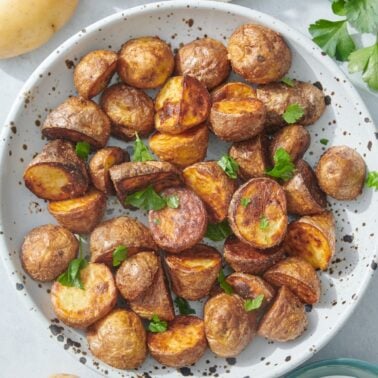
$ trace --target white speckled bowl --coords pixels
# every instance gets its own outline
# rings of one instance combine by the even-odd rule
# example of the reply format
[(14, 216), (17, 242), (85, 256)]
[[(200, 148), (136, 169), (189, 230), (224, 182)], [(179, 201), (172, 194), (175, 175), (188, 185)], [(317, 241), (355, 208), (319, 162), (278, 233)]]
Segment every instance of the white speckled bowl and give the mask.
[[(355, 202), (330, 201), (337, 223), (337, 252), (329, 270), (321, 275), (323, 289), (320, 304), (309, 310), (309, 328), (297, 341), (284, 344), (270, 343), (257, 337), (247, 349), (235, 359), (216, 358), (210, 351), (194, 366), (179, 370), (164, 368), (150, 358), (135, 372), (117, 371), (91, 357), (83, 333), (69, 328), (54, 320), (48, 293), (49, 285), (41, 285), (26, 277), (19, 262), (19, 252), (23, 237), (32, 227), (54, 221), (47, 211), (45, 202), (33, 196), (23, 185), (22, 174), (27, 164), (43, 145), (39, 126), (49, 111), (74, 92), (70, 62), (75, 62), (88, 51), (100, 48), (118, 49), (128, 38), (143, 35), (158, 35), (171, 43), (173, 47), (205, 34), (224, 41), (238, 25), (248, 22), (261, 23), (283, 34), (293, 52), (293, 64), (289, 76), (312, 82), (320, 81), (331, 102), (322, 118), (314, 125), (308, 128), (312, 137), (312, 145), (304, 158), (314, 165), (325, 148), (319, 141), (322, 137), (330, 140), (329, 145), (347, 144), (359, 151), (365, 159), (369, 170), (378, 170), (376, 130), (360, 97), (331, 59), (326, 56), (307, 38), (270, 16), (242, 7), (224, 3), (200, 1), (171, 1), (129, 9), (106, 18), (81, 31), (67, 41), (51, 54), (30, 77), (17, 99), (2, 130), (0, 145), (1, 159), (1, 175), (0, 196), (1, 200), (0, 239), (3, 259), (20, 297), (30, 311), (30, 323), (35, 327), (35, 318), (40, 319), (41, 337), (52, 337), (88, 367), (113, 376), (135, 376), (176, 377), (180, 375), (235, 377), (278, 377), (312, 356), (340, 329), (356, 307), (375, 269), (377, 243), (374, 234), (377, 228), (377, 194), (368, 188)], [(219, 157), (220, 153), (226, 151), (227, 145), (212, 139), (208, 155), (209, 159)], [(122, 210), (115, 199), (110, 199), (107, 218), (127, 211)], [(121, 142), (111, 141), (115, 144), (126, 145)]]

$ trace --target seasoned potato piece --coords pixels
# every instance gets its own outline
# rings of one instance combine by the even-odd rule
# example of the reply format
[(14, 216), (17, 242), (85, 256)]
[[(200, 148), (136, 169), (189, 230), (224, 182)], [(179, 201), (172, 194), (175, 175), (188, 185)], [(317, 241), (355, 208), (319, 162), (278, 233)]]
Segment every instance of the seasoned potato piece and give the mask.
[(205, 86), (196, 79), (190, 76), (177, 76), (170, 79), (157, 95), (155, 102), (155, 126), (158, 131), (169, 134), (179, 134), (206, 121), (210, 111), (210, 96)]
[(195, 164), (184, 169), (183, 174), (184, 183), (199, 196), (206, 206), (210, 222), (217, 223), (226, 219), (229, 205), (233, 194), (236, 189), (237, 185), (236, 181), (227, 176), (219, 165), (214, 161), (208, 161)]
[(85, 141), (91, 145), (94, 149), (98, 149), (104, 147), (108, 141), (110, 133), (110, 120), (97, 104), (92, 101), (77, 97), (70, 97), (51, 112), (47, 117), (42, 128), (42, 135), (50, 139), (66, 139), (75, 142)]
[[(232, 229), (236, 236), (242, 241), (256, 248), (265, 249), (273, 247), (279, 244), (283, 239), (286, 232), (288, 220), (287, 218), (285, 193), (281, 186), (276, 182), (268, 178), (256, 178), (250, 180), (239, 188), (234, 194), (230, 204), (228, 215), (229, 222)], [(241, 202), (242, 199), (250, 200), (245, 207)]]
[(269, 249), (260, 250), (237, 239), (235, 236), (231, 235), (226, 240), (224, 244), (224, 258), (229, 265), (237, 272), (241, 272), (253, 274), (262, 274), (268, 269), (284, 257), (284, 249), (280, 246)]
[(125, 83), (136, 88), (149, 89), (156, 88), (164, 84), (173, 71), (174, 67), (174, 57), (167, 43), (157, 37), (147, 36), (129, 40), (123, 45), (119, 53), (118, 66), (118, 74)]
[(93, 262), (101, 262), (112, 265), (112, 255), (115, 249), (120, 245), (122, 245), (128, 248), (128, 257), (140, 251), (147, 250), (156, 250), (157, 247), (148, 228), (137, 220), (126, 216), (121, 216), (103, 222), (95, 228), (91, 234), (89, 244), (90, 244), (91, 260)]
[(321, 190), (317, 182), (315, 174), (309, 164), (303, 160), (299, 160), (296, 164), (296, 169), (293, 177), (288, 181), (283, 184), (284, 191), (286, 196), (288, 213), (300, 215), (308, 215), (317, 214), (323, 212), (327, 204), (325, 195)]
[(284, 245), (286, 252), (293, 256), (302, 257), (312, 265), (316, 269), (326, 270), (335, 252), (335, 229), (334, 218), (331, 212), (327, 211), (317, 215), (305, 216), (296, 221), (290, 223), (284, 243)]
[(87, 340), (91, 351), (94, 356), (111, 366), (120, 369), (134, 369), (141, 365), (147, 356), (146, 333), (142, 322), (138, 316), (131, 311), (120, 309), (116, 309), (92, 325), (87, 332)]
[(193, 128), (176, 135), (165, 134), (157, 132), (150, 138), (149, 143), (151, 150), (157, 155), (160, 160), (166, 161), (181, 167), (185, 167), (195, 163), (201, 161), (205, 158), (208, 146), (209, 132), (207, 125), (203, 124), (195, 128)]
[(118, 56), (116, 52), (105, 50), (94, 50), (85, 55), (76, 66), (74, 72), (74, 84), (77, 91), (81, 97), (89, 99), (99, 94), (108, 84), (116, 70)]
[(76, 328), (85, 328), (102, 318), (113, 309), (116, 303), (117, 296), (117, 292), (112, 274), (109, 268), (103, 264), (90, 263), (79, 272), (84, 289), (73, 287), (64, 286), (56, 280), (51, 287), (51, 299), (54, 311), (56, 315), (61, 321), (70, 326)]
[(264, 26), (255, 24), (244, 24), (235, 30), (228, 41), (228, 51), (233, 70), (250, 82), (260, 84), (276, 81), (283, 77), (288, 71), (291, 65), (292, 58), (291, 51), (280, 34)]
[(171, 253), (178, 253), (195, 245), (204, 237), (207, 227), (207, 215), (205, 207), (200, 198), (190, 190), (183, 188), (170, 188), (165, 190), (161, 193), (163, 197), (175, 196), (178, 198), (179, 204), (178, 208), (174, 208), (166, 207), (158, 211), (150, 210), (149, 215), (149, 224), (153, 238), (159, 247)]
[(305, 331), (308, 321), (304, 306), (300, 301), (286, 286), (282, 286), (279, 290), (273, 304), (263, 317), (259, 324), (258, 331), (258, 335), (267, 338), (268, 340), (280, 342), (286, 342), (297, 338)]
[(147, 135), (154, 129), (154, 105), (152, 99), (145, 93), (141, 90), (133, 88), (124, 84), (120, 83), (108, 87), (103, 93), (101, 99), (101, 106), (112, 122), (111, 130), (111, 134), (116, 137), (127, 141), (135, 138), (136, 131), (142, 137)]
[(360, 154), (350, 147), (344, 146), (336, 146), (328, 149), (321, 157), (316, 168), (316, 174), (319, 184), (323, 191), (332, 197), (339, 200), (352, 200), (362, 193), (366, 172), (366, 168), (365, 163)]
[(20, 258), (24, 270), (35, 280), (44, 282), (54, 280), (67, 269), (69, 262), (77, 256), (79, 245), (78, 241), (70, 231), (60, 226), (47, 224), (32, 229), (25, 237), (22, 245)]
[(30, 162), (25, 171), (23, 177), (26, 187), (38, 197), (48, 200), (63, 200), (78, 197), (82, 195), (87, 191), (88, 185), (88, 176), (84, 162), (77, 156), (71, 143), (61, 140), (54, 140), (45, 145), (42, 151)]
[(211, 38), (201, 38), (184, 45), (179, 50), (175, 58), (176, 66), (176, 71), (178, 75), (189, 75), (201, 81), (208, 89), (212, 89), (224, 81), (228, 77), (231, 68), (228, 58), (228, 53), (226, 47), (220, 42)]
[(229, 82), (215, 89), (211, 94), (211, 99), (213, 103), (218, 102), (223, 100), (240, 99), (246, 100), (247, 99), (256, 99), (256, 90), (252, 87), (244, 83), (240, 82)]
[(215, 248), (203, 244), (199, 244), (178, 254), (167, 254), (165, 260), (171, 280), (173, 291), (180, 297), (190, 300), (197, 300), (209, 294), (212, 287), (216, 280), (221, 268), (221, 256)]
[(179, 367), (188, 366), (198, 361), (205, 353), (207, 345), (204, 328), (204, 324), (203, 320), (195, 316), (179, 316), (169, 322), (167, 331), (160, 333), (148, 333), (148, 348), (153, 358), (163, 365), (173, 367)]

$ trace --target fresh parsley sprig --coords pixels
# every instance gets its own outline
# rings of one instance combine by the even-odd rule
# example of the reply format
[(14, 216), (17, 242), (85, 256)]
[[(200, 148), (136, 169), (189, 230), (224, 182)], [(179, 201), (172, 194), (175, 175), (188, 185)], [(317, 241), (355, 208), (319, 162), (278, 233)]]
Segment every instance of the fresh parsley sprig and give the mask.
[(262, 304), (264, 297), (264, 296), (265, 295), (261, 294), (256, 297), (257, 298), (251, 299), (247, 299), (244, 303), (244, 307), (247, 312), (249, 312), (260, 308)]
[(366, 183), (367, 187), (372, 188), (374, 188), (377, 192), (378, 188), (378, 171), (373, 171), (369, 172), (366, 179)]
[(116, 247), (112, 254), (112, 263), (113, 267), (116, 267), (120, 265), (123, 261), (127, 259), (128, 255), (128, 248), (122, 245), (120, 245)]
[(79, 156), (81, 159), (86, 160), (87, 160), (90, 152), (90, 144), (87, 142), (77, 142), (75, 147), (75, 151), (78, 157)]
[(221, 167), (226, 174), (226, 175), (232, 179), (237, 179), (237, 174), (239, 169), (239, 165), (238, 164), (231, 156), (227, 155), (223, 155), (220, 160), (218, 160), (217, 164)]
[(205, 238), (207, 238), (213, 241), (221, 241), (225, 239), (230, 235), (232, 234), (232, 231), (226, 219), (222, 222), (214, 224), (210, 223), (208, 224), (207, 229), (205, 236)]
[(282, 116), (285, 121), (289, 124), (291, 124), (295, 123), (300, 120), (303, 116), (304, 115), (304, 111), (303, 107), (299, 104), (295, 103), (288, 105), (285, 111)]
[(282, 78), (281, 81), (283, 83), (290, 87), (294, 87), (295, 85), (295, 84), (294, 80), (286, 76)]
[(220, 286), (226, 294), (230, 295), (233, 294), (233, 289), (231, 285), (226, 281), (226, 278), (223, 270), (220, 270), (217, 279)]
[(132, 156), (132, 161), (135, 162), (142, 162), (151, 161), (155, 160), (151, 154), (147, 147), (139, 137), (138, 133), (136, 133), (136, 139), (134, 143), (134, 152)]
[(174, 301), (179, 311), (180, 315), (187, 315), (194, 314), (196, 313), (194, 309), (190, 307), (189, 303), (183, 298), (181, 297), (176, 297)]
[(269, 219), (264, 215), (263, 214), (260, 218), (259, 223), (259, 228), (263, 230), (267, 229), (268, 228), (270, 223), (269, 224)]
[(164, 332), (168, 329), (168, 325), (167, 321), (161, 320), (160, 319), (158, 316), (159, 315), (154, 314), (148, 326), (148, 330), (151, 332), (156, 333), (160, 333)]
[(286, 151), (286, 150), (282, 148), (278, 148), (275, 152), (273, 159), (274, 161), (274, 167), (271, 169), (266, 171), (266, 174), (272, 177), (283, 179), (285, 182), (293, 177), (295, 166), (290, 155)]

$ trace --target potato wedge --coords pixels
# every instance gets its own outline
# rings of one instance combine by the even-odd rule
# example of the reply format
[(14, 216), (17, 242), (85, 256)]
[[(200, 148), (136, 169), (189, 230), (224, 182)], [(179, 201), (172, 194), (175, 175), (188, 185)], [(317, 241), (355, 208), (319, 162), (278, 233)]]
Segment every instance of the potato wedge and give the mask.
[(196, 363), (204, 354), (207, 348), (207, 344), (204, 327), (204, 321), (196, 316), (178, 316), (169, 322), (167, 331), (160, 333), (153, 333), (149, 332), (147, 338), (148, 348), (153, 358), (163, 365), (177, 368), (190, 365)]
[[(279, 244), (283, 239), (286, 232), (288, 220), (286, 210), (286, 200), (284, 191), (278, 183), (268, 178), (255, 178), (250, 180), (239, 188), (234, 194), (230, 204), (228, 215), (229, 222), (232, 229), (236, 236), (242, 241), (256, 248), (265, 249), (273, 247)], [(244, 198), (248, 199), (250, 202), (245, 206), (240, 202)]]
[(42, 151), (30, 162), (25, 171), (23, 176), (26, 187), (38, 197), (43, 199), (55, 201), (64, 200), (81, 196), (87, 191), (88, 185), (88, 177), (85, 164), (76, 154), (72, 144), (63, 140), (54, 140), (45, 145)]
[(51, 299), (54, 311), (57, 317), (64, 323), (75, 328), (86, 328), (109, 313), (116, 304), (117, 296), (117, 292), (112, 273), (108, 267), (103, 264), (89, 263), (85, 268), (80, 271), (80, 278), (83, 284), (84, 290), (76, 287), (70, 287), (64, 286), (56, 280), (51, 287)]
[(244, 83), (240, 82), (229, 82), (213, 90), (211, 94), (211, 99), (213, 103), (218, 102), (223, 100), (238, 99), (256, 99), (256, 90), (252, 87)]

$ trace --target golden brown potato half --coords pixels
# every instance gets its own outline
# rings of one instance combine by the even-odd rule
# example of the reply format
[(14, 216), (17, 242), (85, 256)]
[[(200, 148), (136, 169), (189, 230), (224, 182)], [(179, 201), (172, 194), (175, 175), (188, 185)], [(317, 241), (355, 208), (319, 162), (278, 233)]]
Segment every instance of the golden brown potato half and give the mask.
[(304, 305), (301, 302), (286, 286), (282, 286), (279, 290), (273, 304), (260, 321), (258, 329), (258, 335), (272, 341), (285, 342), (296, 339), (298, 337), (305, 331), (308, 321)]
[(228, 41), (228, 51), (233, 70), (250, 82), (258, 84), (262, 84), (276, 81), (283, 77), (288, 71), (291, 65), (292, 58), (291, 51), (280, 34), (264, 26), (255, 24), (244, 24), (235, 30)]
[(240, 82), (228, 82), (212, 91), (211, 95), (211, 99), (213, 103), (218, 102), (223, 100), (238, 99), (244, 99), (242, 100), (251, 99), (256, 99), (256, 90), (252, 87), (244, 83)]
[(106, 210), (106, 196), (101, 192), (95, 189), (92, 189), (81, 197), (60, 201), (53, 201), (48, 204), (48, 210), (53, 217), (57, 220), (59, 224), (65, 227), (73, 233), (84, 234), (90, 233), (101, 220)]
[(57, 317), (64, 323), (75, 328), (86, 328), (109, 313), (116, 304), (117, 296), (117, 292), (112, 273), (108, 267), (103, 264), (90, 263), (80, 271), (80, 278), (83, 285), (84, 289), (73, 287), (64, 286), (56, 280), (51, 287), (51, 299), (54, 311)]
[(130, 160), (129, 154), (125, 151), (118, 147), (111, 147), (109, 146), (97, 151), (89, 161), (89, 171), (92, 183), (99, 190), (107, 194), (113, 194), (115, 191), (110, 177), (109, 170), (112, 166), (117, 165)]
[(105, 50), (94, 50), (84, 56), (76, 66), (74, 72), (74, 84), (77, 91), (81, 97), (89, 99), (99, 94), (108, 84), (116, 70), (118, 56), (116, 52)]
[(233, 357), (237, 355), (249, 344), (256, 332), (256, 311), (248, 312), (244, 309), (244, 300), (235, 294), (231, 295), (220, 293), (207, 301), (204, 307), (204, 313), (205, 333), (210, 349), (217, 355), (221, 357)]
[(157, 37), (147, 36), (129, 40), (123, 45), (119, 53), (118, 65), (117, 69), (120, 77), (125, 83), (136, 88), (149, 89), (156, 88), (164, 84), (165, 82), (172, 73), (174, 69), (174, 57), (168, 44)]
[[(273, 247), (279, 244), (283, 239), (285, 235), (288, 221), (286, 209), (286, 200), (284, 191), (280, 185), (272, 179), (266, 178), (255, 178), (250, 180), (240, 187), (234, 194), (230, 204), (228, 215), (229, 222), (232, 229), (236, 236), (242, 241), (256, 248), (265, 249)], [(242, 201), (249, 201), (245, 206)]]
[(231, 235), (226, 240), (224, 244), (224, 260), (230, 265), (234, 271), (255, 274), (261, 274), (279, 261), (284, 257), (284, 250), (282, 246), (279, 246), (268, 249), (260, 250), (237, 239), (235, 236)]
[(23, 177), (26, 187), (38, 197), (43, 199), (55, 201), (64, 200), (81, 196), (87, 191), (88, 185), (88, 176), (84, 162), (77, 156), (71, 143), (63, 140), (54, 140), (45, 145), (42, 151), (30, 162), (25, 171)]
[(303, 160), (298, 160), (296, 164), (294, 175), (291, 179), (283, 184), (287, 202), (287, 209), (289, 214), (304, 215), (312, 215), (324, 212), (327, 204), (325, 195), (319, 187), (315, 174), (309, 164)]
[(24, 270), (35, 280), (44, 282), (54, 280), (67, 269), (69, 262), (77, 256), (79, 245), (78, 241), (72, 233), (65, 228), (60, 226), (47, 224), (32, 229), (25, 237), (22, 245), (20, 258)]
[(328, 149), (321, 157), (316, 168), (316, 175), (320, 186), (323, 191), (332, 197), (339, 200), (352, 200), (362, 193), (366, 174), (366, 166), (364, 161), (360, 154), (350, 147), (344, 146), (336, 146)]
[(152, 99), (145, 93), (141, 90), (119, 83), (109, 87), (102, 93), (100, 105), (110, 119), (112, 124), (111, 129), (111, 134), (116, 137), (127, 141), (135, 138), (137, 132), (141, 137), (146, 136), (154, 129), (154, 105)]
[(261, 133), (253, 138), (240, 142), (233, 143), (229, 150), (229, 154), (239, 165), (238, 175), (244, 180), (248, 180), (253, 178), (265, 176), (265, 171), (269, 168), (268, 149), (268, 140), (265, 134)]
[(199, 196), (206, 206), (210, 222), (217, 223), (226, 219), (229, 205), (233, 194), (236, 189), (237, 185), (236, 181), (228, 177), (219, 165), (214, 161), (203, 162), (197, 163), (184, 169), (183, 174), (184, 183)]
[(149, 229), (137, 220), (126, 216), (121, 216), (103, 222), (96, 227), (91, 234), (89, 244), (90, 244), (91, 260), (93, 262), (101, 262), (110, 265), (112, 264), (112, 255), (115, 249), (121, 245), (128, 248), (128, 257), (140, 251), (147, 250), (156, 250), (157, 248)]
[(158, 94), (155, 101), (155, 126), (158, 131), (169, 134), (179, 134), (206, 121), (210, 111), (210, 96), (205, 86), (195, 78), (190, 76), (175, 76), (168, 80), (168, 81)]
[(216, 280), (222, 265), (221, 256), (215, 248), (203, 244), (199, 244), (178, 254), (167, 254), (165, 260), (171, 280), (173, 291), (179, 296), (188, 300), (197, 300), (208, 295), (212, 287)]
[(176, 68), (176, 73), (179, 75), (189, 75), (196, 78), (205, 85), (208, 89), (212, 89), (224, 81), (229, 75), (231, 68), (226, 47), (220, 42), (211, 38), (201, 38), (184, 45), (179, 50), (175, 58)]
[(150, 138), (149, 143), (151, 149), (160, 160), (169, 162), (180, 167), (185, 167), (198, 162), (204, 160), (207, 151), (209, 135), (209, 130), (206, 124), (204, 124), (188, 130), (176, 135), (165, 134), (157, 132)]
[(290, 223), (284, 243), (284, 246), (287, 253), (293, 256), (301, 257), (307, 261), (316, 269), (326, 270), (335, 252), (335, 229), (334, 218), (331, 212), (327, 211), (317, 215), (305, 216), (296, 221)]
[(195, 193), (188, 189), (184, 188), (170, 188), (165, 190), (160, 194), (165, 197), (174, 196), (178, 198), (179, 204), (178, 208), (174, 208), (166, 207), (160, 210), (150, 210), (149, 215), (149, 224), (153, 238), (159, 247), (171, 253), (178, 253), (192, 247), (203, 239), (206, 231), (208, 219), (205, 207), (202, 201)]
[(70, 97), (51, 112), (47, 117), (42, 128), (42, 134), (49, 139), (66, 139), (75, 142), (88, 142), (95, 150), (103, 147), (107, 144), (110, 134), (110, 121), (107, 116), (95, 102), (78, 97)]
[(121, 309), (115, 309), (103, 318), (90, 326), (87, 332), (87, 339), (90, 350), (94, 356), (109, 365), (119, 369), (134, 369), (140, 366), (146, 358), (147, 354), (146, 332), (140, 319), (134, 312)]

